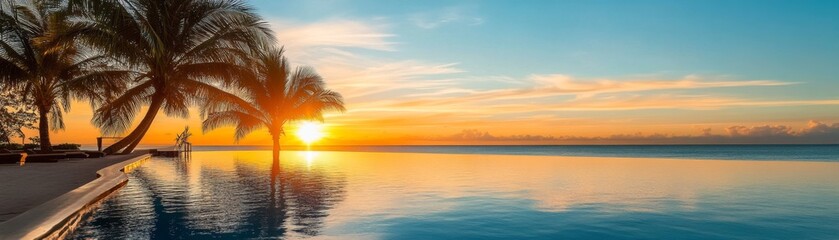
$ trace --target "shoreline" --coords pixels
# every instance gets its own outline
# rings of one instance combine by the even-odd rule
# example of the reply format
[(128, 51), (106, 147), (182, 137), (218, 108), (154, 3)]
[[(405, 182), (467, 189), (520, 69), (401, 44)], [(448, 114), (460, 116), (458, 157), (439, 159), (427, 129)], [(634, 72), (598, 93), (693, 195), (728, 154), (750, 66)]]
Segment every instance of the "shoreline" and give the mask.
[[(4, 189), (6, 195), (14, 194), (21, 197), (15, 199), (3, 199), (7, 202), (11, 202), (11, 206), (7, 205), (2, 206), (7, 216), (9, 208), (20, 211), (7, 220), (0, 223), (0, 239), (59, 239), (81, 220), (84, 213), (127, 182), (128, 178), (123, 170), (129, 170), (143, 160), (148, 159), (151, 155), (143, 151), (133, 154), (108, 156), (101, 159), (93, 159), (73, 160), (55, 163), (42, 163), (25, 170), (11, 168), (23, 168), (28, 166), (4, 166), (3, 170), (7, 172), (15, 172), (19, 175), (24, 174), (30, 174), (39, 175), (34, 177), (48, 177), (53, 173), (70, 173), (61, 177), (54, 177), (38, 183), (44, 188), (30, 186), (20, 180), (13, 182), (19, 183)], [(100, 167), (95, 172), (96, 178), (66, 192), (66, 186), (74, 184), (68, 183), (63, 187), (47, 188), (50, 184), (58, 182), (72, 182), (85, 181), (87, 177), (66, 168), (75, 165), (82, 165), (86, 163), (91, 166), (77, 167), (77, 169), (88, 169), (92, 167)], [(46, 201), (27, 209), (14, 209), (22, 205), (26, 208), (28, 201), (43, 200), (47, 197)], [(52, 198), (47, 198), (57, 192), (59, 196)], [(10, 173), (2, 177), (15, 178)], [(32, 196), (35, 192), (42, 195)]]
[[(528, 146), (524, 145), (508, 146), (480, 145), (474, 146), (470, 145), (456, 146), (452, 145), (440, 146), (396, 145), (380, 146), (312, 146), (312, 151), (372, 152), (465, 154), (515, 155), (590, 157), (662, 158), (713, 160), (744, 160), (767, 161), (798, 161), (839, 162), (839, 145), (691, 145), (687, 146), (681, 145), (646, 145), (630, 146), (626, 145), (614, 146)], [(222, 146), (198, 145), (193, 147), (193, 151), (257, 151), (270, 150), (270, 147), (245, 145), (241, 146)], [(293, 146), (284, 147), (283, 151), (289, 150), (302, 151), (307, 149)]]

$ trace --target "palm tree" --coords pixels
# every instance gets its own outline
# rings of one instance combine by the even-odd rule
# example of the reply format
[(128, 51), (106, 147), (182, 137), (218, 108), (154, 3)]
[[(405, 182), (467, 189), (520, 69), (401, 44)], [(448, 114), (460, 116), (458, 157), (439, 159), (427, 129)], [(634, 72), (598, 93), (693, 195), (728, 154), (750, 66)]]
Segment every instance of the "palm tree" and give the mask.
[(188, 107), (209, 98), (227, 98), (234, 97), (220, 88), (232, 82), (238, 74), (247, 70), (241, 66), (255, 45), (273, 41), (268, 25), (240, 0), (70, 0), (73, 7), (77, 7), (83, 17), (75, 23), (93, 29), (82, 34), (86, 43), (129, 63), (140, 75), (124, 94), (96, 110), (94, 122), (104, 134), (121, 133), (129, 129), (142, 106), (148, 105), (148, 109), (141, 121), (127, 136), (105, 149), (105, 153), (113, 153), (124, 149), (123, 153), (130, 153), (140, 142), (160, 110), (169, 116), (188, 117)]
[(39, 120), (39, 140), (41, 151), (51, 152), (50, 130), (56, 131), (64, 128), (62, 112), (70, 110), (71, 99), (87, 99), (94, 107), (106, 101), (112, 93), (122, 91), (125, 82), (131, 75), (130, 71), (119, 70), (108, 64), (109, 58), (74, 43), (74, 36), (80, 29), (68, 22), (71, 17), (63, 1), (53, 0), (34, 0), (30, 1), (7, 1), (0, 3), (0, 79), (5, 87), (9, 87), (37, 109)]
[(178, 150), (187, 150), (188, 146), (192, 144), (189, 142), (189, 138), (193, 135), (192, 134), (189, 130), (189, 126), (186, 126), (183, 132), (177, 134), (175, 140), (175, 149)]
[(329, 110), (345, 111), (341, 95), (325, 88), (325, 84), (321, 77), (310, 67), (298, 67), (292, 72), (287, 60), (283, 55), (283, 49), (268, 48), (261, 52), (255, 62), (252, 75), (243, 75), (236, 86), (242, 98), (224, 99), (218, 99), (208, 102), (205, 108), (205, 119), (201, 127), (205, 132), (227, 125), (235, 125), (235, 137), (237, 141), (253, 131), (263, 127), (271, 134), (273, 142), (274, 159), (278, 159), (280, 147), (280, 138), (284, 133), (284, 124), (294, 121), (309, 119), (323, 120), (322, 113)]

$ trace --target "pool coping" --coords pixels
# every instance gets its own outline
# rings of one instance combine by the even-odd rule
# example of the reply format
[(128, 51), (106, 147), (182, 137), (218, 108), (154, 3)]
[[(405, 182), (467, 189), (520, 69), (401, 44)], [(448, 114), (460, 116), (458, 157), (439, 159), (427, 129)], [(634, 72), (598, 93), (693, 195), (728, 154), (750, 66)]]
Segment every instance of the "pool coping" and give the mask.
[(97, 171), (98, 177), (92, 181), (33, 208), (7, 221), (0, 223), (0, 239), (61, 239), (78, 225), (84, 214), (101, 200), (124, 185), (128, 179), (126, 172), (140, 164), (142, 160), (150, 158), (152, 154), (142, 154), (108, 166)]

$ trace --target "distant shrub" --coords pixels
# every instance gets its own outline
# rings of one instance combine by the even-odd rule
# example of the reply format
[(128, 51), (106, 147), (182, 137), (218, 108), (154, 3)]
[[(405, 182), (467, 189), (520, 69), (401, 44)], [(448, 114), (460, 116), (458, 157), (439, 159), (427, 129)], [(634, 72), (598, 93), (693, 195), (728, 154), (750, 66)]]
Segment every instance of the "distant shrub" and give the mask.
[(35, 149), (40, 148), (39, 144), (33, 144), (29, 143), (31, 144), (24, 144), (21, 149)]
[(0, 144), (0, 149), (13, 150), (22, 150), (23, 146), (23, 145), (16, 143), (2, 143), (4, 144)]
[(61, 144), (53, 145), (53, 149), (62, 150), (79, 150), (81, 146), (80, 144), (68, 143), (63, 143)]

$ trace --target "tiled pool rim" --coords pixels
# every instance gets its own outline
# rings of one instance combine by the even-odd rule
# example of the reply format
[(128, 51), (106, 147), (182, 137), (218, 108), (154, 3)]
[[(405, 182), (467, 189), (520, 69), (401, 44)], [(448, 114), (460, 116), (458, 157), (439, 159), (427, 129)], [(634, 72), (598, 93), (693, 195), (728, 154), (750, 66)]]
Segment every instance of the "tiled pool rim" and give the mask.
[(126, 172), (138, 166), (145, 160), (150, 158), (151, 154), (142, 154), (98, 170), (96, 179), (84, 185), (25, 212), (0, 224), (0, 239), (60, 239), (70, 232), (82, 219), (85, 213), (106, 197), (124, 185), (128, 180)]

